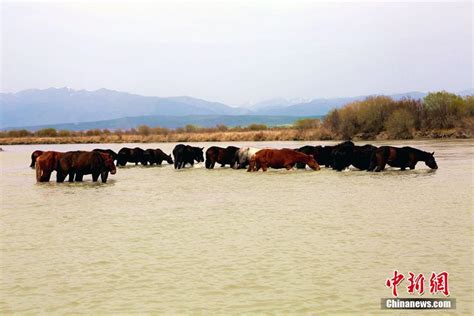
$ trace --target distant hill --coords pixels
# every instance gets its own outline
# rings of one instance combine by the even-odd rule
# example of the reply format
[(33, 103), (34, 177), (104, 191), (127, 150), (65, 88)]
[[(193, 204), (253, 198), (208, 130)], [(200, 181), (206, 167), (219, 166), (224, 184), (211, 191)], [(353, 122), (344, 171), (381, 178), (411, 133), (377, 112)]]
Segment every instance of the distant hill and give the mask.
[[(135, 127), (136, 117), (148, 117), (154, 122), (161, 123), (147, 123), (151, 125), (161, 125), (167, 127), (174, 127), (192, 124), (206, 126), (229, 122), (239, 122), (238, 118), (231, 120), (227, 116), (241, 116), (242, 123), (235, 123), (235, 125), (244, 125), (252, 123), (264, 123), (270, 125), (274, 124), (272, 117), (279, 117), (275, 124), (283, 124), (290, 121), (289, 117), (294, 116), (293, 120), (299, 117), (318, 116), (327, 114), (331, 109), (336, 108), (357, 100), (364, 100), (367, 96), (336, 98), (319, 98), (310, 100), (299, 98), (291, 99), (277, 98), (260, 102), (244, 107), (232, 107), (222, 103), (208, 101), (187, 96), (167, 97), (145, 96), (105, 89), (91, 91), (66, 88), (50, 88), (25, 90), (17, 93), (0, 93), (0, 129), (26, 127), (67, 125), (72, 126), (98, 126), (113, 124), (107, 128), (122, 128)], [(396, 100), (407, 96), (416, 99), (426, 96), (425, 92), (409, 92), (391, 95)], [(470, 95), (474, 94), (474, 88), (458, 92), (462, 95)], [(207, 124), (206, 119), (199, 119), (207, 116), (212, 123)], [(259, 120), (254, 122), (248, 121), (251, 119)], [(226, 120), (220, 122), (218, 118)], [(177, 117), (186, 117), (181, 119)]]
[(207, 101), (189, 97), (175, 97), (167, 98), (143, 96), (105, 89), (101, 89), (96, 91), (78, 90), (67, 88), (51, 88), (42, 90), (36, 89), (27, 90), (16, 93), (0, 93), (0, 128), (10, 127), (82, 122), (115, 119), (131, 116), (158, 115), (180, 116), (185, 115), (223, 115), (244, 114), (246, 111), (219, 103)]
[(293, 122), (302, 117), (288, 116), (245, 115), (192, 115), (190, 116), (146, 116), (128, 117), (116, 119), (89, 122), (75, 123), (57, 124), (37, 125), (33, 126), (15, 127), (18, 129), (24, 128), (33, 131), (49, 127), (59, 130), (63, 129), (79, 131), (79, 130), (100, 129), (127, 129), (134, 128), (144, 124), (153, 127), (157, 126), (171, 128), (183, 127), (189, 124), (197, 125), (203, 127), (214, 127), (219, 124), (223, 124), (229, 127), (242, 126), (247, 126), (253, 123), (260, 124), (265, 124), (268, 126), (275, 126), (292, 124)]

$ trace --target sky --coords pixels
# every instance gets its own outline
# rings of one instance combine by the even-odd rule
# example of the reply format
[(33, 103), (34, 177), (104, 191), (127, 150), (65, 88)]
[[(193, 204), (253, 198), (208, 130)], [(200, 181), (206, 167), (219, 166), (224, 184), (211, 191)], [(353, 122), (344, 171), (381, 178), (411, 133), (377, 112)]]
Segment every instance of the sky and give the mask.
[(1, 92), (14, 92), (32, 88), (65, 87), (92, 90), (104, 88), (152, 96), (171, 96), (186, 95), (236, 106), (279, 97), (298, 98), (338, 97), (406, 92), (440, 90), (457, 91), (473, 88), (473, 5), (471, 1), (419, 2), (358, 1), (334, 2), (306, 1), (258, 1), (156, 1), (152, 2), (82, 1), (29, 2), (0, 0), (1, 20)]

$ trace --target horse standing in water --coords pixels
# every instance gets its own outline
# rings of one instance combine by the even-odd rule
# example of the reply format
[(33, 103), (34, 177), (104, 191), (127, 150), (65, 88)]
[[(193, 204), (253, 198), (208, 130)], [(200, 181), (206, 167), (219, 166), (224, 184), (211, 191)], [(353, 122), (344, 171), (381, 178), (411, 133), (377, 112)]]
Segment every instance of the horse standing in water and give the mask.
[(379, 172), (384, 170), (387, 163), (390, 167), (397, 167), (402, 169), (400, 170), (405, 170), (406, 168), (415, 169), (416, 164), (420, 161), (423, 161), (430, 169), (439, 169), (434, 157), (434, 152), (432, 153), (427, 152), (411, 147), (404, 147), (400, 148), (389, 146), (381, 146), (373, 153), (370, 166), (368, 170), (371, 171)]
[(241, 169), (247, 167), (251, 158), (259, 151), (261, 150), (260, 148), (248, 147), (243, 147), (236, 151), (235, 156), (235, 161), (232, 167), (237, 169)]
[[(299, 148), (294, 150), (296, 150), (303, 153), (307, 155), (312, 155), (315, 159), (318, 164), (322, 166), (323, 165), (326, 167), (330, 167), (332, 164), (332, 152), (336, 146), (323, 146), (317, 145), (319, 146), (312, 146), (308, 145)], [(305, 168), (305, 164), (298, 163), (297, 165), (296, 165), (298, 169), (303, 169)]]
[(31, 162), (30, 167), (34, 169), (35, 167), (36, 161), (38, 157), (44, 153), (44, 151), (39, 150), (35, 150), (31, 155)]
[(200, 148), (182, 144), (177, 144), (173, 150), (174, 162), (174, 168), (179, 169), (184, 168), (186, 164), (194, 165), (194, 161), (198, 162), (196, 163), (204, 162), (203, 151), (204, 147)]
[(268, 167), (278, 169), (284, 168), (288, 170), (292, 169), (296, 163), (303, 163), (308, 165), (311, 169), (316, 170), (320, 170), (320, 166), (319, 166), (313, 156), (304, 154), (300, 152), (291, 149), (287, 149), (263, 149), (257, 152), (254, 157), (252, 157), (249, 163), (248, 172), (257, 171), (261, 168), (265, 172)]
[(235, 157), (236, 153), (240, 148), (233, 146), (229, 146), (226, 148), (215, 146), (211, 146), (213, 147), (208, 148), (206, 152), (206, 158), (205, 165), (207, 169), (213, 169), (217, 161), (223, 168), (227, 163), (232, 167), (235, 163)]

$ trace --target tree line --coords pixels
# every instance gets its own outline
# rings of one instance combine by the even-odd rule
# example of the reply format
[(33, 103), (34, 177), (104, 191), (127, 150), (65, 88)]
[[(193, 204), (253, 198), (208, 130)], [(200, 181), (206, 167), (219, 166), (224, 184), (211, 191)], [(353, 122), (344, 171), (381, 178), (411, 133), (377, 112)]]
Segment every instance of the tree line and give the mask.
[(369, 97), (361, 101), (356, 101), (331, 111), (325, 116), (323, 120), (311, 118), (301, 119), (288, 126), (269, 127), (264, 124), (253, 124), (244, 127), (240, 126), (230, 127), (221, 124), (214, 127), (202, 127), (195, 125), (188, 125), (174, 129), (141, 125), (136, 128), (126, 129), (94, 129), (83, 131), (59, 130), (52, 128), (45, 128), (33, 132), (25, 129), (4, 131), (0, 132), (0, 138), (43, 137), (71, 137), (121, 135), (166, 135), (174, 133), (205, 133), (257, 131), (291, 129), (296, 129), (301, 131), (310, 130), (319, 130), (322, 139), (350, 139), (355, 137), (363, 139), (374, 138), (382, 133), (393, 139), (406, 139), (413, 138), (416, 132), (459, 128), (473, 130), (474, 120), (474, 95), (463, 97), (443, 91), (427, 94), (426, 98), (420, 99), (405, 98), (398, 100), (385, 96), (377, 96)]

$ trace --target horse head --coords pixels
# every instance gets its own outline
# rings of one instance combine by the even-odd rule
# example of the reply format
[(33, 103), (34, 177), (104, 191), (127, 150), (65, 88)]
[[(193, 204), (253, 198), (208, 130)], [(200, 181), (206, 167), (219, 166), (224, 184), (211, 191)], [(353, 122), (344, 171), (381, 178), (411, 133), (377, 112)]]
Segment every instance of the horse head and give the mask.
[(434, 153), (436, 152), (431, 152), (433, 153), (427, 153), (424, 161), (427, 166), (432, 169), (438, 169), (438, 166), (434, 157)]
[(204, 162), (204, 158), (203, 151), (204, 147), (201, 148), (197, 147), (192, 147), (193, 154), (194, 158), (198, 163), (200, 162)]

